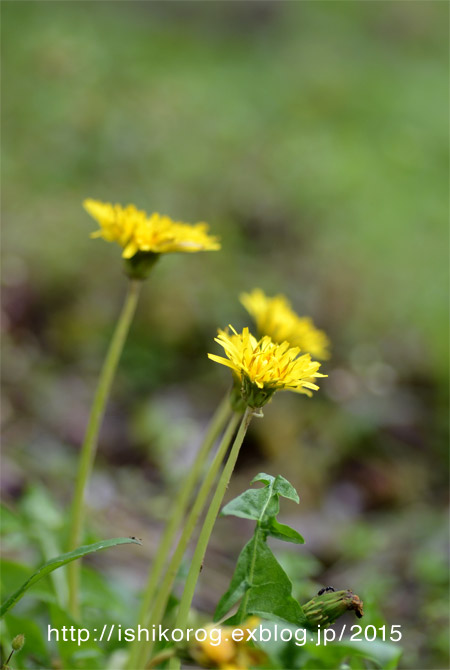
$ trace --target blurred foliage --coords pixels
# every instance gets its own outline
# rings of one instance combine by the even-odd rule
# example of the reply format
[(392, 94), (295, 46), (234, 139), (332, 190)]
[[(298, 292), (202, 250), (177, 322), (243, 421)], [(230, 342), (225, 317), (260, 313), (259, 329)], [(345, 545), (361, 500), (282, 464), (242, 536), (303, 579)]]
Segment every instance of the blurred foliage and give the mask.
[[(144, 539), (142, 551), (132, 548), (122, 562), (105, 555), (94, 564), (130, 587), (119, 599), (136, 598), (167, 511), (167, 500), (192, 458), (207, 421), (225, 389), (229, 377), (206, 359), (217, 326), (249, 324), (237, 295), (259, 285), (270, 295), (285, 292), (300, 314), (308, 314), (332, 337), (333, 357), (323, 368), (329, 376), (314, 400), (285, 395), (266, 408), (264, 421), (254, 423), (229, 494), (231, 498), (260, 470), (282, 473), (300, 490), (301, 508), (285, 519), (305, 536), (307, 544), (289, 555), (291, 579), (303, 572), (302, 556), (311, 570), (310, 596), (321, 583), (359, 592), (372, 619), (403, 625), (403, 669), (448, 667), (446, 538), (448, 309), (447, 305), (448, 79), (448, 5), (435, 2), (268, 2), (3, 2), (3, 406), (4, 452), (2, 482), (8, 508), (26, 524), (7, 536), (6, 554), (32, 566), (49, 557), (46, 542), (64, 544), (64, 507), (69, 503), (75, 463), (97, 374), (125, 288), (118, 247), (87, 237), (96, 226), (81, 209), (81, 200), (92, 197), (156, 210), (187, 221), (206, 220), (223, 239), (221, 253), (163, 258), (145, 287), (108, 410), (89, 499), (92, 538), (133, 534)], [(197, 607), (212, 613), (248, 531), (245, 521), (221, 519), (203, 573)], [(37, 482), (55, 498), (48, 523), (30, 522), (25, 502), (34, 494), (33, 508), (49, 511), (33, 488)], [(42, 623), (33, 602), (35, 622)]]

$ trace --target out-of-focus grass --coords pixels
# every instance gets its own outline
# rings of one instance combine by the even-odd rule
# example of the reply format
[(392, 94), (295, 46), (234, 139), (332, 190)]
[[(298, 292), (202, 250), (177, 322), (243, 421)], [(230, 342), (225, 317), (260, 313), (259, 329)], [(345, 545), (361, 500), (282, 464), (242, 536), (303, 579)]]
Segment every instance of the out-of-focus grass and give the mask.
[[(165, 516), (166, 502), (147, 482), (179, 476), (185, 461), (172, 473), (173, 447), (187, 447), (187, 459), (198, 442), (198, 419), (208, 417), (226, 384), (224, 373), (205, 359), (217, 326), (249, 324), (237, 300), (238, 292), (260, 285), (269, 293), (286, 292), (299, 312), (311, 314), (333, 339), (333, 356), (324, 369), (330, 376), (314, 400), (285, 396), (267, 407), (265, 421), (253, 427), (236, 476), (235, 492), (242, 490), (261, 465), (289, 477), (300, 491), (306, 536), (322, 565), (363, 591), (380, 536), (388, 546), (375, 573), (385, 579), (384, 602), (376, 604), (411, 633), (423, 636), (425, 615), (432, 621), (420, 650), (407, 649), (406, 667), (432, 667), (443, 660), (443, 581), (433, 582), (433, 564), (415, 543), (432, 549), (436, 531), (429, 519), (439, 519), (445, 491), (445, 395), (447, 375), (447, 263), (448, 117), (447, 5), (435, 2), (369, 3), (345, 2), (5, 2), (2, 6), (3, 72), (3, 234), (5, 423), (7, 494), (18, 497), (27, 483), (39, 477), (63, 499), (73, 467), (99, 365), (124, 289), (118, 248), (87, 236), (96, 226), (80, 208), (85, 196), (134, 204), (188, 221), (207, 220), (224, 241), (221, 253), (163, 258), (148, 281), (124, 356), (101, 441), (94, 501), (99, 516), (109, 495), (126, 514)], [(348, 540), (342, 541), (336, 514), (348, 528)], [(398, 514), (404, 523), (406, 541), (394, 523)], [(420, 516), (421, 533), (413, 531)]]

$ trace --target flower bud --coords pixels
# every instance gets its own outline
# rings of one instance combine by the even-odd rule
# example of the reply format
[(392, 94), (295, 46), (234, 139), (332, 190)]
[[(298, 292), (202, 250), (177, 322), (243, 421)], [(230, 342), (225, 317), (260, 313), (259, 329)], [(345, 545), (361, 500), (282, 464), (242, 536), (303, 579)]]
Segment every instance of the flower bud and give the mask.
[(325, 627), (330, 625), (334, 622), (347, 611), (353, 610), (358, 618), (362, 618), (363, 614), (363, 603), (358, 596), (354, 594), (351, 590), (343, 590), (326, 593), (320, 596), (316, 596), (302, 607), (307, 620), (307, 624), (310, 628), (314, 629), (320, 626)]
[(24, 645), (25, 641), (25, 636), (22, 634), (17, 634), (19, 635), (15, 636), (12, 642), (12, 647), (15, 652), (20, 651)]

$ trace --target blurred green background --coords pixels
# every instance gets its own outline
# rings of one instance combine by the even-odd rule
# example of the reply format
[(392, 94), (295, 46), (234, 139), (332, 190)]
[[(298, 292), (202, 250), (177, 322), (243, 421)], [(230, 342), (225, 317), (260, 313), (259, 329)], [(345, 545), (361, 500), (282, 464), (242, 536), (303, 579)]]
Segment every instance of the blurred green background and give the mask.
[[(230, 378), (207, 359), (217, 327), (251, 325), (237, 298), (240, 292), (259, 285), (270, 295), (285, 292), (299, 313), (310, 315), (332, 338), (332, 357), (322, 368), (329, 375), (313, 399), (279, 394), (250, 432), (228, 496), (241, 491), (259, 470), (286, 476), (300, 490), (300, 508), (287, 507), (288, 521), (304, 534), (308, 544), (285, 557), (292, 577), (305, 570), (316, 583), (352, 588), (365, 602), (369, 614), (403, 626), (403, 669), (448, 668), (447, 514), (448, 249), (448, 4), (436, 2), (2, 2), (3, 75), (3, 488), (6, 504), (14, 510), (38, 491), (52, 496), (64, 527), (77, 457), (100, 364), (126, 289), (118, 247), (88, 237), (97, 226), (80, 207), (85, 197), (128, 204), (190, 222), (205, 220), (222, 239), (222, 252), (163, 258), (146, 284), (119, 371), (105, 423), (89, 499), (92, 534), (142, 536), (145, 546), (116, 556), (104, 555), (96, 563), (139, 591), (170, 501)], [(210, 613), (228, 582), (236, 556), (251, 531), (247, 522), (227, 518), (218, 522), (195, 604)], [(29, 537), (5, 544), (10, 556), (33, 559)]]

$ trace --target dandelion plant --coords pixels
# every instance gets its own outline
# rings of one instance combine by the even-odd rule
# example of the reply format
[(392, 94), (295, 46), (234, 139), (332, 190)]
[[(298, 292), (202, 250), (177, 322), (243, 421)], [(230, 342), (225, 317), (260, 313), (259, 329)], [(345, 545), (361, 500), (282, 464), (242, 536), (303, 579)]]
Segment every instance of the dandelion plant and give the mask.
[[(136, 308), (142, 280), (146, 278), (161, 254), (177, 252), (194, 252), (220, 249), (218, 238), (208, 235), (208, 224), (202, 223), (192, 225), (177, 221), (155, 213), (149, 216), (143, 210), (139, 210), (132, 204), (125, 207), (117, 204), (106, 203), (87, 198), (83, 203), (86, 210), (98, 223), (101, 228), (90, 235), (95, 238), (100, 237), (107, 241), (117, 243), (123, 248), (124, 270), (130, 281), (123, 308), (116, 325), (112, 338), (100, 375), (92, 406), (84, 440), (81, 450), (70, 519), (68, 551), (73, 551), (82, 541), (85, 490), (89, 480), (95, 458), (100, 428), (114, 377)], [(79, 582), (80, 568), (79, 563), (73, 563), (68, 567), (69, 585), (69, 608), (74, 617), (79, 617)]]

